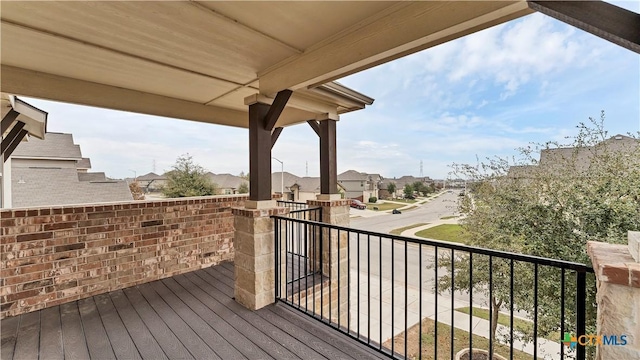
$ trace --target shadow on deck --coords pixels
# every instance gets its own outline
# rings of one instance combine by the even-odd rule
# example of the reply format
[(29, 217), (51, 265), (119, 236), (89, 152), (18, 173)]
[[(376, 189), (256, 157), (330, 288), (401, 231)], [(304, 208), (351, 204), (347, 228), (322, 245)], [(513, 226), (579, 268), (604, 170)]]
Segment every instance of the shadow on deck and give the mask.
[(281, 304), (274, 304), (254, 312), (246, 309), (233, 300), (233, 263), (227, 262), (216, 266), (129, 288), (112, 292), (18, 316), (3, 319), (1, 323), (2, 342), (1, 359), (61, 359), (65, 358), (126, 359), (301, 359), (324, 358), (359, 359), (380, 358), (384, 356), (322, 324), (296, 312)]

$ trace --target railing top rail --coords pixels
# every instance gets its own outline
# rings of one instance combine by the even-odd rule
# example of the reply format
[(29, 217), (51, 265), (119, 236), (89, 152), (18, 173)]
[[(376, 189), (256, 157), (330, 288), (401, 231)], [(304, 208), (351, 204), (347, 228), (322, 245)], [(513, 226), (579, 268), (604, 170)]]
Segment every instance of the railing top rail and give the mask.
[(284, 200), (277, 200), (277, 203), (291, 204), (300, 205), (307, 205), (307, 203), (301, 202), (290, 201)]
[(404, 241), (410, 243), (426, 245), (442, 248), (462, 251), (520, 261), (549, 266), (574, 270), (578, 272), (593, 273), (594, 271), (592, 267), (579, 263), (530, 255), (515, 253), (504, 251), (477, 247), (443, 241), (427, 239), (418, 239), (389, 234), (381, 233), (335, 225), (314, 221), (291, 218), (282, 216), (274, 215), (273, 218), (316, 226), (338, 230), (375, 236), (388, 238), (393, 240)]
[(311, 211), (321, 209), (321, 207), (313, 206), (315, 207), (311, 207), (303, 209), (297, 209), (291, 210), (290, 209), (289, 214), (296, 213), (308, 212)]

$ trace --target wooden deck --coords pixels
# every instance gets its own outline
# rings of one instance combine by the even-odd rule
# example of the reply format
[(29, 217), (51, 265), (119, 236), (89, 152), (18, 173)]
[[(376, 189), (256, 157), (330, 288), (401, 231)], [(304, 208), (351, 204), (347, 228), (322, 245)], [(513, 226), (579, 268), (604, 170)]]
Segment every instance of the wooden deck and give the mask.
[(19, 359), (260, 359), (368, 359), (385, 357), (352, 339), (281, 304), (275, 304), (254, 312), (247, 310), (233, 300), (233, 263), (224, 263), (217, 266), (153, 282), (2, 320), (1, 324), (1, 356), (2, 360)]

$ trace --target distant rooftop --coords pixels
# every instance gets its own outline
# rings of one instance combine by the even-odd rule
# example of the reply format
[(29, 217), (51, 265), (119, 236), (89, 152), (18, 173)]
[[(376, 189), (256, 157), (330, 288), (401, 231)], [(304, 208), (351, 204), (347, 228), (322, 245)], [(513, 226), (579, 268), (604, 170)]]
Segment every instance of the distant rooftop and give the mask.
[(15, 158), (36, 158), (40, 159), (73, 160), (80, 161), (83, 159), (79, 145), (74, 144), (72, 134), (58, 133), (46, 133), (44, 140), (42, 140), (32, 137), (27, 141), (20, 143), (11, 156)]

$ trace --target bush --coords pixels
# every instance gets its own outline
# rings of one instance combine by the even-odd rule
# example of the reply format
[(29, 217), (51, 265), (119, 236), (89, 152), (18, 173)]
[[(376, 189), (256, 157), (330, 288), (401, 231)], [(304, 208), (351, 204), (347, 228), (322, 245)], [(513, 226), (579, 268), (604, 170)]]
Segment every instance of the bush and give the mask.
[(368, 202), (371, 203), (376, 203), (377, 201), (377, 197), (376, 197), (373, 196), (369, 198)]

